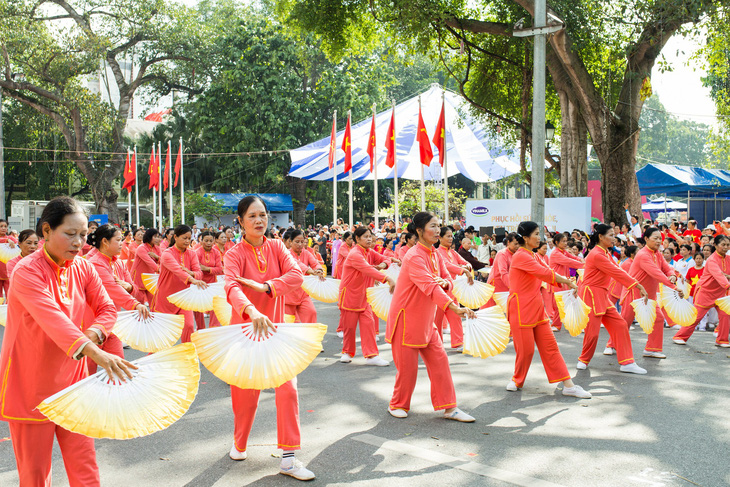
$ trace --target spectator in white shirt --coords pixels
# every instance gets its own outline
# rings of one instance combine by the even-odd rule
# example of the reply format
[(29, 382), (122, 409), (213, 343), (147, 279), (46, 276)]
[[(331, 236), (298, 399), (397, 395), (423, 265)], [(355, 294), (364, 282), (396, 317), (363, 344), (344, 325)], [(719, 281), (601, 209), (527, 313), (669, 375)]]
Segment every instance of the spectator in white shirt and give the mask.
[(679, 251), (681, 258), (673, 264), (676, 271), (680, 273), (682, 277), (686, 278), (687, 272), (694, 264), (692, 257), (692, 246), (685, 244), (680, 246)]
[(639, 224), (639, 220), (637, 216), (631, 215), (629, 211), (629, 207), (628, 203), (625, 204), (626, 216), (628, 221), (631, 227), (631, 232), (634, 237), (638, 238), (642, 236), (642, 230)]

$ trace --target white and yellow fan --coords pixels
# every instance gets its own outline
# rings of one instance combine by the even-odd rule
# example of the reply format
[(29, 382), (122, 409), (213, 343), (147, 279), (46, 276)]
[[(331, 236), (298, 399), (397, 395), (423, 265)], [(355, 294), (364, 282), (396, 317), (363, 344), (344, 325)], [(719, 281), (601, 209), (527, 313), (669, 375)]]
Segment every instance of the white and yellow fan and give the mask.
[(313, 275), (304, 276), (302, 288), (308, 295), (317, 300), (326, 303), (334, 303), (338, 300), (340, 280), (338, 279), (329, 279), (321, 280), (319, 276)]
[(7, 318), (7, 304), (3, 304), (1, 305), (0, 306), (0, 325), (2, 326), (6, 326)]
[(476, 311), (477, 318), (473, 319), (468, 318), (463, 321), (464, 338), (463, 345), (463, 353), (481, 358), (488, 358), (502, 353), (508, 345), (510, 328), (507, 320), (502, 310), (498, 305)]
[(668, 317), (675, 323), (681, 326), (691, 326), (695, 322), (697, 315), (697, 309), (687, 300), (680, 298), (678, 292), (664, 285), (661, 290), (661, 300)]
[(678, 290), (682, 291), (684, 298), (682, 299), (687, 299), (690, 297), (691, 285), (690, 283), (678, 278), (676, 283), (675, 286)]
[(261, 337), (255, 335), (251, 323), (247, 324), (205, 329), (193, 333), (192, 340), (196, 347), (201, 362), (215, 376), (227, 383), (245, 389), (265, 389), (278, 387), (302, 372), (319, 354), (322, 349), (321, 342), (327, 330), (326, 325), (315, 323), (276, 323), (277, 331)]
[(576, 269), (576, 281), (580, 281), (583, 278), (584, 274), (584, 269), (580, 268), (581, 269)]
[(367, 300), (376, 316), (382, 320), (387, 321), (393, 295), (390, 291), (390, 286), (386, 285), (377, 285), (366, 289)]
[(225, 275), (221, 274), (216, 276), (216, 282), (220, 283), (225, 284)]
[[(717, 305), (720, 310), (727, 314), (730, 314), (730, 296), (726, 296), (715, 300), (715, 305)], [(4, 325), (4, 321), (3, 319), (3, 323)]]
[(120, 311), (113, 331), (121, 340), (137, 350), (149, 353), (157, 352), (171, 348), (181, 336), (184, 323), (184, 316), (154, 312), (150, 313), (151, 318), (145, 321), (137, 311)]
[(16, 244), (12, 249), (9, 243), (0, 243), (0, 261), (5, 264), (17, 256), (21, 253), (20, 247)]
[(295, 323), (296, 321), (296, 316), (287, 314), (284, 314), (284, 323), (288, 324)]
[(475, 281), (471, 284), (469, 284), (467, 276), (461, 275), (454, 280), (453, 291), (454, 295), (460, 303), (469, 308), (476, 309), (487, 303), (494, 293), (494, 288), (491, 284)]
[(657, 310), (657, 303), (653, 300), (649, 300), (645, 303), (644, 298), (639, 298), (630, 303), (634, 310), (636, 320), (643, 331), (647, 334), (651, 334), (655, 323)]
[(572, 290), (555, 292), (555, 298), (558, 308), (560, 317), (562, 322), (565, 326), (571, 336), (577, 336), (584, 330), (588, 323), (591, 308), (584, 303)]
[(656, 294), (656, 299), (657, 305), (661, 308), (663, 308), (663, 303), (661, 297), (662, 292), (664, 287), (663, 284), (659, 283), (658, 290)]
[(214, 296), (213, 301), (213, 307), (212, 311), (215, 313), (216, 317), (222, 326), (226, 326), (230, 325), (233, 310), (231, 305), (230, 305), (225, 297), (221, 296)]
[(398, 265), (394, 263), (390, 263), (388, 268), (382, 271), (384, 274), (390, 277), (395, 281), (397, 282), (399, 274), (400, 274), (401, 266)]
[(174, 305), (184, 310), (188, 310), (200, 312), (207, 312), (213, 309), (213, 297), (218, 296), (225, 297), (225, 292), (223, 284), (217, 282), (209, 285), (204, 289), (199, 288), (195, 285), (190, 285), (188, 288), (168, 296), (168, 301)]
[(508, 310), (508, 304), (509, 292), (495, 292), (492, 296), (495, 302), (502, 310), (506, 317)]
[(149, 435), (170, 426), (185, 414), (196, 396), (199, 384), (200, 368), (193, 343), (184, 343), (173, 348), (143, 357), (133, 362), (139, 368), (132, 371), (134, 378), (125, 382), (111, 380), (104, 369), (47, 398), (38, 406), (38, 410), (56, 424), (70, 431), (94, 438), (127, 439)]
[(143, 283), (146, 290), (153, 294), (156, 294), (158, 285), (159, 274), (155, 273), (142, 273), (141, 277)]

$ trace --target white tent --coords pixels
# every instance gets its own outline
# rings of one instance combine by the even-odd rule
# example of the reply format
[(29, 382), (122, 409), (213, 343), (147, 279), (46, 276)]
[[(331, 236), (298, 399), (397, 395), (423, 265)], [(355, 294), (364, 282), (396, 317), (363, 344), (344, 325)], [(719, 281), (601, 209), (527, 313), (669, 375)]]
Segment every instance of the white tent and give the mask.
[(662, 212), (666, 210), (669, 211), (682, 210), (687, 210), (687, 204), (675, 201), (671, 199), (667, 198), (657, 198), (646, 203), (642, 204), (642, 211), (653, 212)]
[[(460, 95), (447, 91), (444, 96), (446, 113), (446, 126), (447, 168), (449, 177), (460, 173), (475, 182), (492, 182), (519, 173), (519, 155), (513, 150), (506, 150), (487, 134), (480, 123), (470, 115), (467, 102)], [(396, 160), (398, 177), (413, 180), (420, 180), (421, 173), (418, 143), (416, 139), (418, 119), (418, 95), (397, 105), (395, 111), (396, 141)], [(332, 172), (328, 164), (330, 136), (291, 151), (292, 165), (289, 176), (310, 180), (332, 181)], [(367, 147), (372, 119), (368, 118), (352, 126), (352, 136), (353, 180), (373, 180)], [(393, 179), (393, 170), (385, 165), (386, 154), (385, 141), (393, 110), (389, 108), (376, 115), (376, 154), (378, 179)], [(443, 88), (434, 83), (429, 90), (420, 95), (422, 114), (431, 141), (441, 112)], [(437, 149), (432, 145), (434, 156), (430, 166), (424, 170), (424, 180), (441, 181), (443, 176)], [(338, 182), (348, 179), (344, 172), (344, 152), (340, 149), (344, 130), (337, 133), (337, 154), (336, 169)], [(346, 120), (346, 115), (340, 114), (342, 122)]]

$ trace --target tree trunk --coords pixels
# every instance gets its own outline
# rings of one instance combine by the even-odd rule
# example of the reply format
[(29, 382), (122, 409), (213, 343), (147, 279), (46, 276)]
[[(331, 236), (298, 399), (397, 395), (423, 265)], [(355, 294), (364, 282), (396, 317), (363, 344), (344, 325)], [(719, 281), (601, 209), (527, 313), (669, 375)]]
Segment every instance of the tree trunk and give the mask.
[(561, 109), (561, 124), (562, 128), (561, 141), (560, 176), (561, 187), (560, 192), (560, 197), (587, 197), (587, 129), (579, 106), (572, 100), (565, 91), (558, 91)]
[(629, 202), (631, 214), (641, 215), (641, 204), (638, 183), (635, 171), (635, 164), (639, 135), (638, 127), (629, 127), (628, 131), (624, 128), (609, 124), (610, 150), (598, 156), (602, 163), (602, 203), (605, 222), (614, 222), (618, 225), (626, 222), (624, 204)]
[(105, 170), (97, 172), (94, 180), (89, 180), (90, 189), (96, 205), (96, 209), (99, 214), (107, 214), (109, 218), (109, 223), (118, 223), (121, 221), (117, 204), (118, 194), (112, 185), (115, 178), (114, 174), (116, 171)]
[(290, 181), (293, 205), (294, 209), (292, 218), (295, 225), (300, 225), (305, 226), (306, 210), (308, 203), (306, 194), (307, 182), (305, 179), (287, 177)]

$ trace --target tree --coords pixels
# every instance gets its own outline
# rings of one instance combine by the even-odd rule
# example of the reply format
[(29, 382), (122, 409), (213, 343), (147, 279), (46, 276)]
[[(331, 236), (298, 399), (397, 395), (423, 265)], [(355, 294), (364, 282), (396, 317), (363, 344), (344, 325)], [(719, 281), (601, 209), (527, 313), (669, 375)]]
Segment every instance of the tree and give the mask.
[(220, 225), (220, 216), (227, 213), (221, 202), (213, 198), (197, 193), (186, 194), (185, 207), (187, 218), (186, 224), (191, 225), (195, 223), (194, 216), (204, 217), (208, 220), (216, 219)]
[[(165, 0), (142, 2), (131, 0), (106, 1), (102, 0), (0, 0), (0, 87), (4, 94), (27, 105), (54, 122), (64, 138), (66, 157), (75, 163), (88, 182), (98, 212), (109, 214), (111, 221), (120, 221), (116, 203), (118, 196), (112, 184), (123, 170), (125, 149), (123, 135), (135, 93), (144, 86), (159, 94), (168, 94), (172, 89), (196, 94), (195, 67), (204, 68), (209, 58), (205, 50), (208, 34), (195, 11)], [(119, 100), (115, 107), (106, 106), (84, 86), (88, 77), (105, 76), (107, 66), (113, 75), (111, 81), (117, 88)], [(108, 138), (108, 143), (96, 148), (90, 141), (92, 125), (103, 125), (93, 120), (102, 117), (108, 121), (108, 129), (98, 137)], [(115, 154), (108, 162), (97, 160), (97, 149)]]
[[(639, 119), (643, 103), (642, 87), (646, 86), (663, 47), (672, 36), (685, 31), (707, 16), (713, 17), (728, 2), (704, 0), (667, 0), (659, 2), (647, 0), (596, 1), (557, 0), (549, 4), (550, 14), (565, 21), (565, 29), (549, 37), (547, 68), (559, 100), (562, 130), (561, 147), (561, 182), (565, 177), (564, 168), (585, 174), (586, 146), (588, 134), (601, 165), (603, 186), (603, 208), (606, 219), (618, 221), (623, 213), (623, 202), (630, 201), (632, 211), (640, 212), (640, 202), (635, 170), (639, 131)], [(523, 79), (531, 76), (525, 62), (519, 63), (513, 53), (518, 51), (528, 58), (525, 42), (512, 39), (513, 26), (524, 14), (534, 15), (534, 0), (483, 0), (476, 5), (435, 0), (419, 0), (407, 2), (378, 0), (281, 0), (281, 9), (290, 13), (292, 21), (328, 39), (334, 50), (346, 48), (354, 30), (364, 36), (355, 26), (369, 25), (374, 17), (391, 33), (437, 53), (459, 83), (461, 90), (474, 104), (477, 109), (524, 131), (527, 126), (524, 116), (515, 120), (506, 112), (519, 104), (498, 105), (506, 99), (515, 99), (515, 94), (497, 97), (497, 103), (475, 100), (470, 94), (497, 90), (496, 86), (508, 85), (502, 89), (515, 91), (522, 86), (521, 100), (525, 100), (524, 94), (527, 84), (514, 81), (522, 66)], [(483, 69), (480, 63), (485, 59), (491, 67), (497, 59), (514, 70)], [(578, 182), (579, 178), (567, 178), (570, 183)], [(506, 84), (500, 77), (501, 72), (506, 74)], [(523, 42), (521, 52), (516, 48)]]
[[(413, 215), (421, 211), (421, 200), (420, 181), (413, 181), (407, 180), (399, 182), (399, 191), (398, 195), (399, 207), (399, 213), (402, 215)], [(442, 215), (444, 207), (444, 193), (443, 188), (430, 183), (426, 183), (425, 188), (425, 209), (427, 211)], [(467, 194), (462, 188), (449, 187), (449, 209), (450, 215), (444, 220), (449, 221), (451, 216), (461, 214)], [(394, 206), (380, 209), (380, 213), (386, 215), (394, 215)]]

